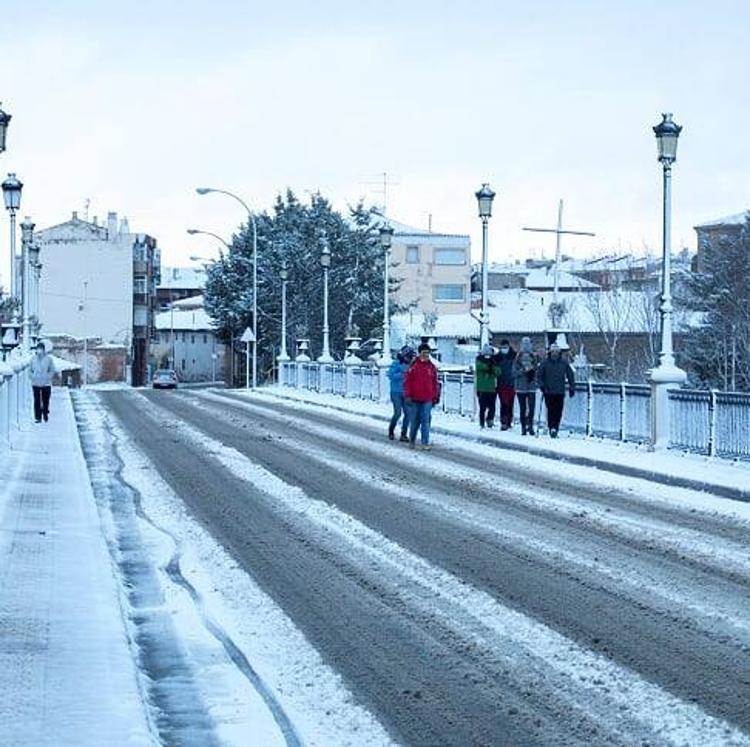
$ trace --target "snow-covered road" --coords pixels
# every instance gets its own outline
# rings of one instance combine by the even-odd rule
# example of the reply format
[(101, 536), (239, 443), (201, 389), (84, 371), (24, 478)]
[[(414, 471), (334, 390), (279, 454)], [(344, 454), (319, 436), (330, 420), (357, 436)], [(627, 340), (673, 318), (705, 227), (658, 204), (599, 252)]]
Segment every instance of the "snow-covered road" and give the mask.
[[(244, 675), (258, 707), (281, 732), (285, 718), (302, 744), (498, 745), (503, 744), (750, 744), (750, 506), (536, 457), (442, 437), (433, 453), (414, 453), (384, 439), (381, 426), (371, 420), (282, 402), (261, 394), (249, 398), (209, 392), (119, 392), (98, 394), (109, 416), (97, 424), (91, 394), (78, 400), (81, 417), (112, 439), (123, 462), (121, 472), (148, 517), (180, 547), (180, 568), (218, 628), (256, 674), (256, 682)], [(220, 698), (196, 681), (196, 697), (221, 705)], [(226, 703), (212, 715), (231, 737)], [(231, 682), (231, 660), (221, 676)]]

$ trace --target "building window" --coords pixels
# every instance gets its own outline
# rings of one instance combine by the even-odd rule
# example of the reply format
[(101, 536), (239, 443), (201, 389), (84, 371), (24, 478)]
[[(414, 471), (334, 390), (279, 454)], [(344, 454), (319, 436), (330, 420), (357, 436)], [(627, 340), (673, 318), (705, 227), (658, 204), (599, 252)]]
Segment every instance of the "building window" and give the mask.
[(195, 336), (193, 333), (191, 336), (191, 344), (194, 345), (195, 343)]
[(203, 334), (203, 343), (206, 344), (208, 343), (208, 336), (207, 334)]
[(182, 359), (181, 360), (181, 369), (184, 371), (186, 367), (186, 362), (184, 358)]
[(462, 248), (436, 248), (434, 251), (434, 264), (439, 265), (462, 265), (466, 264), (466, 251)]
[(134, 294), (139, 295), (147, 295), (147, 280), (144, 278), (135, 278), (134, 281)]
[(433, 286), (433, 297), (435, 301), (448, 302), (463, 302), (465, 299), (465, 286), (458, 284), (443, 284)]
[(419, 264), (419, 245), (410, 245), (406, 247), (406, 263), (411, 264)]

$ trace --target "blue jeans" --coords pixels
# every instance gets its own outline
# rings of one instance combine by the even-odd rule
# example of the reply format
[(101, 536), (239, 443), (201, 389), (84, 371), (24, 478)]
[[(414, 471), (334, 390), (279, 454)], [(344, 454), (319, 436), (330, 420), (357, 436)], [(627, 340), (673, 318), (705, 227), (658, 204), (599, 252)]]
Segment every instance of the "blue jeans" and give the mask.
[(402, 414), (403, 418), (401, 428), (401, 433), (403, 437), (408, 433), (409, 418), (409, 409), (405, 402), (403, 393), (399, 392), (391, 392), (390, 396), (393, 408), (393, 414), (389, 426), (389, 432), (393, 433)]
[(409, 437), (413, 443), (416, 439), (417, 430), (420, 429), (421, 443), (425, 445), (429, 444), (431, 419), (432, 402), (413, 402), (410, 406), (410, 421), (411, 425)]

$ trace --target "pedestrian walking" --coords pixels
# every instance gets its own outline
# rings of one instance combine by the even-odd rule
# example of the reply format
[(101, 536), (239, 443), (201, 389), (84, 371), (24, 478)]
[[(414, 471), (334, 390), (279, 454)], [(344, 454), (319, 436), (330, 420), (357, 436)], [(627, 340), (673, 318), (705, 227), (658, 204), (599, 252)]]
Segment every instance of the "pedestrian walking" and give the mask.
[(557, 438), (563, 412), (566, 386), (570, 397), (575, 396), (575, 379), (573, 370), (557, 343), (551, 343), (547, 357), (540, 365), (537, 374), (538, 385), (543, 395), (547, 412), (547, 421), (549, 433), (552, 438)]
[(404, 375), (413, 361), (416, 353), (412, 347), (405, 345), (401, 349), (387, 371), (387, 376), (390, 383), (390, 396), (393, 408), (393, 414), (388, 427), (388, 440), (394, 440), (396, 427), (401, 418), (401, 430), (400, 441), (408, 443), (409, 409), (405, 403), (403, 384)]
[(495, 349), (487, 343), (477, 356), (475, 363), (475, 385), (479, 408), (479, 418), (480, 428), (493, 428), (496, 409), (497, 370), (495, 363)]
[(496, 389), (500, 404), (500, 416), (501, 430), (507, 430), (512, 427), (515, 392), (513, 372), (513, 366), (516, 356), (516, 351), (511, 345), (508, 339), (502, 339), (495, 360), (497, 372)]
[(43, 342), (39, 342), (36, 347), (30, 368), (32, 387), (33, 391), (34, 411), (35, 422), (39, 423), (43, 420), (47, 423), (49, 415), (49, 406), (52, 383), (55, 371), (53, 361), (50, 355), (46, 353), (46, 348)]
[(421, 437), (421, 448), (428, 451), (431, 447), (430, 442), (431, 410), (440, 400), (440, 386), (437, 368), (430, 359), (430, 346), (426, 343), (421, 343), (418, 349), (418, 356), (407, 370), (404, 376), (404, 393), (409, 412), (410, 424), (409, 441), (410, 448), (416, 448), (416, 437), (418, 429)]
[(515, 358), (512, 369), (515, 392), (519, 403), (519, 413), (522, 429), (522, 435), (534, 435), (534, 417), (536, 402), (536, 374), (539, 363), (538, 357), (534, 351), (530, 337), (522, 337), (519, 351)]

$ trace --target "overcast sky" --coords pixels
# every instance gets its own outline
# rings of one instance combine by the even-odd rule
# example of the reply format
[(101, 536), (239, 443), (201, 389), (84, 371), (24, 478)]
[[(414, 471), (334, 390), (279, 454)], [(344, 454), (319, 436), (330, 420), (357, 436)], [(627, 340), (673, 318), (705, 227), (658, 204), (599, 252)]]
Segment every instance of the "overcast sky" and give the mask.
[(563, 248), (580, 255), (610, 249), (660, 248), (660, 171), (652, 129), (666, 110), (684, 127), (674, 177), (674, 242), (695, 246), (693, 224), (750, 207), (750, 95), (750, 4), (738, 1), (641, 1), (445, 2), (441, 0), (364, 3), (334, 0), (276, 3), (232, 0), (118, 3), (69, 0), (2, 2), (0, 101), (13, 118), (0, 170), (16, 171), (25, 184), (22, 210), (42, 227), (65, 221), (73, 209), (102, 219), (110, 209), (128, 216), (132, 229), (156, 235), (166, 264), (185, 263), (190, 254), (212, 254), (212, 241), (185, 235), (191, 225), (228, 236), (244, 217), (239, 206), (219, 196), (196, 197), (194, 186), (208, 185), (237, 191), (258, 210), (269, 209), (278, 190), (319, 190), (341, 208), (362, 198), (382, 203), (382, 191), (370, 183), (389, 174), (388, 212), (399, 221), (426, 228), (430, 213), (435, 231), (471, 234), (474, 259), (480, 256), (480, 229), (473, 192), (486, 180), (498, 193), (490, 229), (490, 257), (498, 261), (554, 245), (554, 239), (521, 232), (522, 225), (554, 225), (559, 197), (565, 200), (565, 222), (569, 228), (594, 231), (597, 238), (566, 239)]

